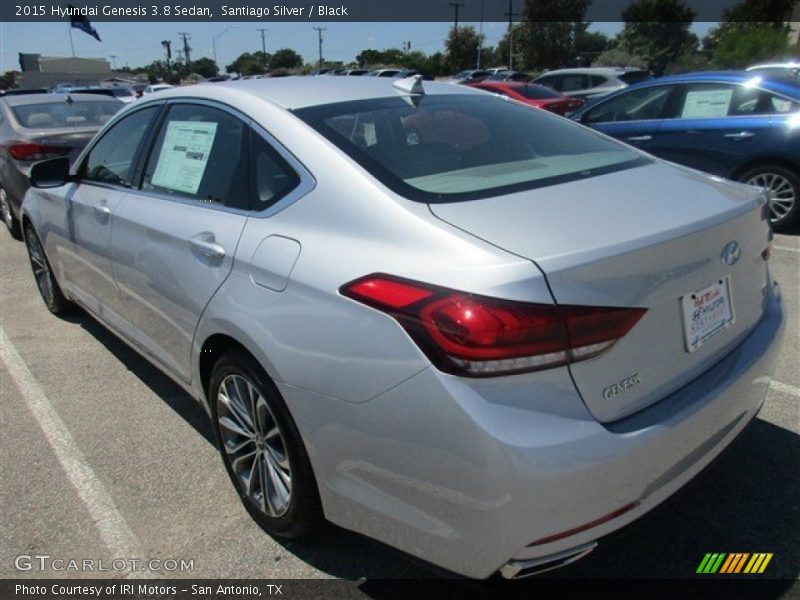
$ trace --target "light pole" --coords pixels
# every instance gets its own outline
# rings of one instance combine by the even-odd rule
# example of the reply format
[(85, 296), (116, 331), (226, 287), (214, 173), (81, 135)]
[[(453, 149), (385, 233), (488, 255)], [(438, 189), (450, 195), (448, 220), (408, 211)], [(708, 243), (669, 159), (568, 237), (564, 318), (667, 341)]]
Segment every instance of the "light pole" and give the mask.
[(216, 40), (228, 31), (233, 28), (239, 27), (237, 25), (231, 25), (222, 30), (221, 32), (216, 35), (212, 37), (212, 44), (213, 54), (215, 65), (217, 65), (217, 69), (219, 70), (219, 66), (217, 62), (216, 44)]
[(112, 70), (116, 70), (116, 61), (117, 55), (115, 54), (111, 54), (110, 57), (112, 61)]

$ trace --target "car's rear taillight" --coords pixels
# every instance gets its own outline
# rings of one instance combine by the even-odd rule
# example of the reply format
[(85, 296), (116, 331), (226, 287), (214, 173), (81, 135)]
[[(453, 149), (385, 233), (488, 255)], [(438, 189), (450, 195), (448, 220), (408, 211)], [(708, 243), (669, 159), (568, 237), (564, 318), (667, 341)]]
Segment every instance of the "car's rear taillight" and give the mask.
[(488, 376), (549, 368), (593, 357), (609, 348), (635, 325), (647, 310), (638, 308), (594, 307), (526, 303), (476, 295), (381, 274), (373, 274), (347, 284), (340, 289), (341, 294), (391, 315), (398, 321), (437, 367), (444, 371), (472, 376)]
[(65, 146), (58, 146), (19, 141), (11, 141), (2, 145), (15, 160), (26, 161), (30, 161), (41, 160), (57, 156), (61, 156), (69, 153), (71, 149)]

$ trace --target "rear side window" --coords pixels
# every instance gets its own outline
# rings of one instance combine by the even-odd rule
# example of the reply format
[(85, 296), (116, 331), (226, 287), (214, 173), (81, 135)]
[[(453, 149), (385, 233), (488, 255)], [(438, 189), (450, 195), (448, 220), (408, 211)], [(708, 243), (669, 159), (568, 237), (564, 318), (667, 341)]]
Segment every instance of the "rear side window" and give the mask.
[(251, 164), (250, 168), (252, 197), (251, 208), (255, 211), (261, 211), (274, 204), (298, 186), (300, 182), (299, 176), (270, 144), (265, 139), (255, 132), (251, 132), (250, 158)]
[(151, 122), (160, 107), (148, 107), (133, 113), (114, 124), (90, 150), (83, 165), (82, 173), (85, 180), (115, 185), (130, 186), (133, 172), (133, 161)]
[(597, 87), (605, 84), (608, 80), (606, 77), (598, 75), (590, 75), (590, 82), (589, 87)]
[(142, 184), (142, 189), (196, 200), (200, 202), (244, 209), (248, 209), (248, 162), (246, 158), (248, 139), (248, 128), (241, 120), (226, 111), (204, 105), (182, 104), (173, 106), (162, 125), (148, 160)]
[(36, 129), (76, 128), (99, 127), (105, 124), (124, 104), (116, 100), (103, 101), (75, 100), (70, 101), (62, 100), (57, 102), (39, 103), (16, 106), (11, 109), (15, 117), (22, 127)]
[(554, 88), (559, 91), (567, 93), (571, 91), (577, 91), (589, 88), (595, 86), (590, 86), (588, 81), (589, 79), (587, 76), (578, 74), (566, 74), (568, 75), (563, 75), (559, 87)]
[(606, 139), (578, 125), (545, 113), (488, 95), (424, 95), (415, 106), (398, 97), (321, 105), (298, 110), (296, 114), (350, 156), (383, 183), (408, 198), (423, 202), (448, 202), (488, 197), (592, 176), (648, 163), (648, 159), (623, 145)]

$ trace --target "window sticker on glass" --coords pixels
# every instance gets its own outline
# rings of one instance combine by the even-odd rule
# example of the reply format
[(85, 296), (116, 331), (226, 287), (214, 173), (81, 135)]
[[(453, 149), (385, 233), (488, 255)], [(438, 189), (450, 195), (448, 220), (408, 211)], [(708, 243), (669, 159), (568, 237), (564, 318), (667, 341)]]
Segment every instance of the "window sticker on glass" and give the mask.
[(682, 118), (715, 117), (727, 116), (733, 92), (733, 89), (719, 89), (717, 90), (697, 90), (687, 92), (682, 113)]
[(196, 194), (203, 177), (216, 134), (218, 124), (213, 122), (183, 121), (172, 121), (168, 125), (158, 159), (157, 166), (151, 180), (153, 185), (190, 194)]

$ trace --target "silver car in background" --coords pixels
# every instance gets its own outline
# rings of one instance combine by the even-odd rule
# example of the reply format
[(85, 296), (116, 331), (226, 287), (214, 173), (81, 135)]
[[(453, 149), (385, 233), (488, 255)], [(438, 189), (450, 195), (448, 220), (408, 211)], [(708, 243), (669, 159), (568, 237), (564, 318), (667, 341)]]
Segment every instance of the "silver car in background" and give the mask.
[(123, 106), (122, 102), (112, 98), (87, 94), (34, 94), (0, 96), (0, 205), (3, 221), (14, 238), (21, 237), (19, 222), (22, 202), (29, 185), (29, 169), (36, 161), (57, 156), (75, 157), (104, 124)]
[(565, 564), (591, 551), (602, 537), (644, 515), (686, 484), (739, 435), (763, 405), (784, 321), (780, 291), (769, 272), (770, 233), (764, 192), (660, 161), (568, 120), (462, 86), (367, 77), (343, 85), (335, 78), (293, 78), (193, 86), (159, 93), (125, 109), (102, 130), (71, 169), (63, 158), (37, 163), (23, 208), (24, 230), (36, 282), (50, 311), (59, 313), (75, 302), (185, 388), (209, 412), (225, 467), (247, 510), (269, 533), (291, 537), (311, 532), (324, 518), (462, 575), (521, 577)]

